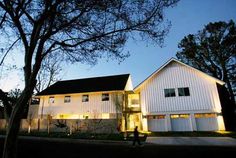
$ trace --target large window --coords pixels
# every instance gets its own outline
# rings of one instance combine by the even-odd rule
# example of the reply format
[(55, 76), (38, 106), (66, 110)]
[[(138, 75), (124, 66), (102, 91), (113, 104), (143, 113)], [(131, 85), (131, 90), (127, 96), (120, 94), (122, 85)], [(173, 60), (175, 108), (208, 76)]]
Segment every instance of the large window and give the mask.
[(189, 88), (187, 87), (183, 87), (185, 88), (178, 88), (178, 95), (181, 96), (190, 96)]
[(64, 103), (70, 103), (71, 99), (71, 97), (69, 96), (65, 96), (64, 101)]
[(103, 95), (102, 93), (102, 101), (109, 101), (109, 94), (108, 93), (104, 93)]
[(169, 89), (164, 89), (164, 90), (165, 97), (175, 97), (176, 96), (175, 93), (175, 89), (173, 88)]
[(55, 98), (52, 96), (53, 97), (49, 97), (49, 101), (48, 102), (49, 104), (53, 104), (55, 102)]
[(89, 95), (82, 95), (82, 102), (88, 102), (89, 100)]

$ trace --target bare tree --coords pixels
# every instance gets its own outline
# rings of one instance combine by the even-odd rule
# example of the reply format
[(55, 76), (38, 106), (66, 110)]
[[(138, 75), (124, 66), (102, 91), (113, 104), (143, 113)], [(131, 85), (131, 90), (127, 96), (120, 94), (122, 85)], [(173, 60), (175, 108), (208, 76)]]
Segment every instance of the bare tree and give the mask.
[(41, 68), (42, 62), (48, 58), (50, 54), (56, 54), (60, 59), (72, 62), (78, 62), (95, 64), (98, 59), (106, 56), (110, 59), (118, 59), (120, 62), (130, 55), (121, 51), (129, 37), (136, 39), (137, 35), (132, 33), (139, 33), (142, 40), (150, 39), (158, 44), (162, 44), (163, 38), (167, 33), (170, 25), (165, 23), (163, 13), (166, 8), (174, 6), (178, 0), (148, 0), (138, 1), (106, 0), (101, 1), (93, 0), (38, 0), (0, 0), (0, 32), (16, 41), (19, 37), (19, 45), (21, 45), (24, 51), (23, 67), (24, 75), (24, 88), (22, 93), (14, 107), (10, 117), (7, 133), (4, 146), (3, 158), (9, 158), (16, 157), (16, 142), (20, 125), (20, 121), (24, 108), (31, 96), (37, 82), (36, 78)]
[(60, 74), (62, 70), (62, 63), (58, 56), (54, 55), (49, 56), (51, 57), (46, 58), (43, 62), (41, 67), (42, 67), (39, 72), (36, 79), (37, 79), (37, 83), (35, 87), (36, 94), (47, 88), (53, 84), (61, 79)]

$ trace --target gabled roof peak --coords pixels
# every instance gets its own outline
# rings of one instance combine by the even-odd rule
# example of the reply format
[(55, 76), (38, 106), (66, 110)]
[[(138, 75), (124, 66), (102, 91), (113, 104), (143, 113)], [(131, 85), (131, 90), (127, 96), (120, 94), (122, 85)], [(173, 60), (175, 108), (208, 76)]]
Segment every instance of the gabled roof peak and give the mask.
[(134, 90), (136, 90), (140, 88), (144, 83), (145, 82), (151, 78), (156, 74), (162, 70), (168, 65), (172, 62), (175, 62), (179, 64), (190, 68), (196, 71), (209, 77), (213, 79), (218, 83), (222, 85), (226, 83), (222, 81), (203, 72), (195, 68), (184, 63), (173, 57), (171, 58), (160, 67), (149, 76), (147, 78), (134, 88)]

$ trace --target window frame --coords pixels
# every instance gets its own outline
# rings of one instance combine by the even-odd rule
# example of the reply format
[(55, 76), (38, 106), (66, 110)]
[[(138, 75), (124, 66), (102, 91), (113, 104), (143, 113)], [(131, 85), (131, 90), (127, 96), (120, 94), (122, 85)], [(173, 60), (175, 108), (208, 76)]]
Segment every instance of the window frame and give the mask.
[(109, 101), (110, 100), (110, 96), (109, 93), (102, 93), (101, 98), (102, 101)]
[[(83, 96), (82, 94), (82, 102), (89, 102), (89, 95), (88, 94), (84, 94)], [(84, 98), (86, 95), (86, 100), (84, 100)]]
[(54, 104), (55, 102), (55, 97), (54, 96), (50, 96), (48, 100), (49, 105), (50, 104)]
[[(189, 87), (180, 87), (182, 88), (178, 88), (178, 96), (182, 97), (183, 96), (190, 96), (190, 92)], [(182, 93), (182, 94), (181, 95), (181, 93)]]
[[(164, 96), (165, 96), (165, 98), (168, 98), (168, 97), (176, 97), (176, 92), (175, 92), (175, 88), (166, 88), (166, 89), (164, 89)], [(172, 92), (171, 92), (172, 91)], [(173, 92), (174, 92), (174, 93)], [(174, 95), (173, 95), (174, 94)]]
[[(64, 103), (70, 103), (71, 101), (71, 96), (65, 96), (64, 99)], [(67, 98), (68, 100), (66, 100)], [(68, 98), (69, 98), (70, 99), (68, 99)]]

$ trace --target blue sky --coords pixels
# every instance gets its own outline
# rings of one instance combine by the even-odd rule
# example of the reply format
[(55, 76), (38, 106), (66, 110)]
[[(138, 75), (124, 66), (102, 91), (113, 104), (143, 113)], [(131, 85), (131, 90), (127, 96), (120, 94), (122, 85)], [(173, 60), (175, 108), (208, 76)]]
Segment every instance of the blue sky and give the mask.
[(174, 57), (178, 49), (178, 44), (185, 35), (197, 33), (197, 31), (202, 29), (204, 26), (210, 22), (223, 21), (228, 21), (232, 19), (236, 22), (236, 0), (181, 0), (176, 7), (167, 9), (165, 12), (165, 17), (171, 21), (172, 25), (169, 33), (165, 39), (164, 47), (161, 48), (152, 44), (148, 44), (144, 42), (135, 43), (131, 41), (126, 44), (125, 50), (130, 52), (131, 56), (121, 63), (119, 65), (117, 61), (111, 61), (107, 62), (104, 60), (100, 60), (98, 64), (92, 67), (87, 65), (81, 65), (79, 64), (71, 66), (65, 71), (64, 79), (72, 79), (108, 75), (112, 75), (126, 73), (130, 73), (132, 77), (133, 85), (135, 86), (141, 82), (164, 63), (172, 57)]
[[(174, 57), (178, 49), (178, 44), (183, 37), (191, 33), (192, 34), (197, 33), (197, 31), (202, 29), (204, 26), (210, 22), (223, 21), (228, 21), (232, 18), (236, 23), (236, 0), (181, 0), (174, 8), (170, 8), (165, 11), (165, 18), (171, 21), (172, 25), (169, 33), (165, 39), (164, 47), (162, 48), (156, 46), (151, 43), (148, 44), (144, 42), (137, 42), (129, 41), (126, 45), (124, 50), (130, 52), (131, 56), (118, 65), (118, 61), (112, 61), (100, 60), (97, 65), (93, 66), (78, 64), (70, 65), (66, 65), (62, 74), (64, 80), (83, 78), (99, 76), (115, 75), (117, 74), (130, 73), (132, 77), (133, 85), (135, 86), (141, 82), (164, 63), (172, 57)], [(8, 90), (14, 88), (17, 84), (20, 89), (20, 83), (18, 73), (14, 72), (12, 77), (8, 75), (4, 80), (4, 82), (0, 80), (0, 85), (4, 90)]]

